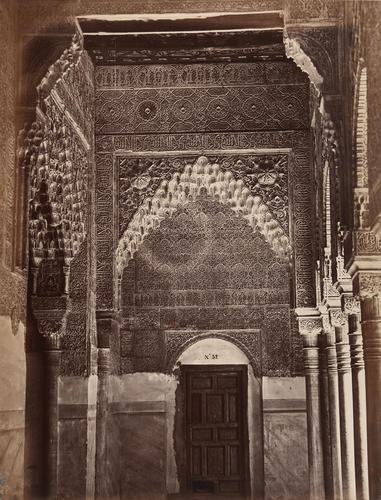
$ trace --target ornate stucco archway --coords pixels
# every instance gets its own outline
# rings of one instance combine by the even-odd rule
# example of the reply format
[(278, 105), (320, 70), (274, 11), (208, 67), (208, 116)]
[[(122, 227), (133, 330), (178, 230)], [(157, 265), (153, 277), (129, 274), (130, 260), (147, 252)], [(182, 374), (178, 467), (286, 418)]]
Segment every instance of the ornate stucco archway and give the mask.
[[(119, 279), (121, 277), (124, 267), (134, 255), (147, 234), (152, 230), (158, 227), (164, 218), (172, 215), (179, 205), (193, 201), (200, 196), (207, 195), (214, 200), (231, 207), (234, 212), (244, 217), (252, 228), (258, 230), (265, 238), (281, 261), (286, 262), (290, 259), (291, 253), (289, 238), (266, 204), (260, 196), (253, 196), (242, 180), (235, 180), (231, 172), (222, 172), (218, 164), (211, 164), (206, 156), (200, 156), (193, 165), (187, 164), (183, 173), (175, 172), (169, 181), (164, 180), (153, 196), (146, 199), (136, 212), (120, 240), (116, 252), (116, 262)], [(262, 180), (264, 184), (272, 182), (271, 173), (264, 175)]]

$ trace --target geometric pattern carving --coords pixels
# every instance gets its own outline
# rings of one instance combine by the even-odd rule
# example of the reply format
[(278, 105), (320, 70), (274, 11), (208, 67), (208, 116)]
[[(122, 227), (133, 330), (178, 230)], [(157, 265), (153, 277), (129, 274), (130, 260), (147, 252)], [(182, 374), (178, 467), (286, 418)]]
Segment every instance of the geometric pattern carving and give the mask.
[(308, 97), (309, 87), (305, 84), (292, 85), (232, 87), (191, 88), (175, 89), (104, 90), (96, 92), (96, 134), (123, 133), (152, 133), (160, 129), (163, 133), (201, 131), (251, 130), (298, 129), (307, 128), (309, 119), (308, 108), (304, 105)]
[[(98, 252), (102, 251), (102, 257), (98, 257), (97, 263), (98, 269), (102, 268), (102, 277), (97, 271), (97, 298), (107, 307), (112, 307), (113, 291), (110, 285), (113, 280), (113, 268), (112, 264), (113, 244), (107, 233), (112, 227), (112, 187), (114, 182), (113, 165), (113, 154), (119, 155), (116, 160), (126, 162), (124, 151), (144, 152), (146, 157), (154, 158), (150, 152), (167, 151), (189, 151), (189, 154), (197, 157), (195, 151), (213, 150), (213, 158), (216, 150), (264, 148), (268, 149), (281, 148), (292, 148), (288, 163), (288, 174), (293, 188), (291, 192), (292, 218), (298, 222), (293, 225), (293, 234), (295, 265), (295, 302), (298, 307), (314, 306), (315, 302), (315, 292), (312, 261), (313, 263), (313, 232), (311, 228), (312, 214), (312, 171), (311, 134), (306, 131), (290, 131), (228, 133), (121, 135), (96, 136), (97, 168), (100, 179), (96, 194), (109, 201), (97, 205), (98, 221), (97, 230), (102, 236), (98, 241)], [(143, 161), (135, 167), (141, 172)], [(129, 190), (129, 184), (123, 180), (124, 187)], [(244, 152), (235, 151), (238, 156)]]
[[(289, 259), (291, 251), (288, 236), (274, 217), (260, 196), (251, 196), (250, 191), (242, 180), (236, 182), (231, 172), (222, 172), (218, 164), (211, 164), (206, 157), (199, 157), (193, 165), (188, 164), (182, 174), (176, 172), (169, 181), (163, 181), (153, 197), (145, 199), (125, 231), (119, 243), (116, 253), (116, 262), (119, 276), (121, 276), (124, 268), (135, 253), (147, 234), (152, 230), (157, 228), (162, 220), (173, 214), (179, 205), (196, 200), (199, 196), (207, 196), (231, 207), (234, 212), (244, 217), (252, 228), (264, 235), (278, 257), (283, 261)], [(263, 182), (273, 183), (276, 179), (270, 174), (263, 173)], [(141, 176), (137, 181), (141, 188), (150, 180)]]
[[(119, 238), (128, 229), (132, 214), (137, 214), (139, 206), (148, 198), (152, 198), (161, 185), (156, 186), (159, 176), (145, 164), (161, 152), (174, 151), (181, 160), (190, 151), (192, 165), (200, 154), (207, 155), (211, 164), (217, 163), (223, 171), (221, 155), (216, 156), (217, 151), (243, 149), (252, 150), (257, 149), (292, 148), (288, 164), (289, 185), (293, 188), (289, 193), (283, 190), (283, 198), (290, 195), (293, 205), (292, 217), (299, 222), (293, 225), (296, 303), (300, 307), (314, 305), (315, 297), (314, 277), (311, 263), (314, 257), (313, 233), (311, 229), (312, 213), (312, 164), (307, 96), (309, 91), (305, 75), (295, 68), (295, 64), (284, 59), (284, 52), (281, 59), (262, 61), (228, 63), (205, 62), (192, 65), (167, 60), (168, 64), (146, 64), (132, 66), (134, 59), (118, 62), (105, 66), (96, 68), (96, 97), (98, 109), (104, 107), (110, 118), (100, 120), (96, 132), (97, 165), (102, 166), (102, 177), (106, 182), (99, 182), (99, 194), (109, 199), (108, 205), (102, 203), (100, 225), (101, 249), (98, 253), (97, 268), (103, 270), (97, 284), (98, 298), (102, 303), (102, 308), (113, 304), (113, 290), (111, 284), (119, 273), (110, 263), (116, 245), (106, 234), (112, 227), (112, 211), (116, 201), (111, 198), (116, 179), (112, 170), (129, 168), (128, 161), (135, 162), (135, 171), (121, 178), (119, 208)], [(249, 94), (263, 101), (259, 109), (245, 107), (229, 109), (233, 116), (240, 112), (235, 133), (230, 126), (231, 119), (224, 118), (225, 106), (216, 101), (220, 90), (222, 97)], [(285, 104), (284, 98), (288, 92), (299, 99), (305, 114), (305, 124), (296, 124), (284, 115), (294, 107), (294, 102), (286, 103), (286, 108), (272, 111), (274, 98), (282, 108)], [(262, 194), (262, 200), (287, 235), (288, 216), (280, 217)], [(185, 164), (167, 169), (164, 179), (168, 182), (175, 173), (184, 174)], [(123, 99), (128, 99), (132, 113), (118, 119)], [(263, 112), (263, 108), (271, 110), (253, 121), (246, 113)], [(145, 172), (152, 178), (145, 188), (146, 177), (134, 179)], [(236, 182), (245, 172), (238, 174), (234, 168), (230, 168)], [(245, 72), (241, 82), (237, 81), (237, 75), (241, 69)], [(138, 152), (144, 152), (139, 163), (133, 154)], [(198, 125), (194, 128), (187, 129), (189, 120)], [(205, 111), (212, 101), (217, 109)], [(272, 130), (266, 130), (266, 119), (269, 126), (272, 119)], [(126, 128), (126, 119), (135, 122)], [(249, 190), (248, 180), (244, 178), (244, 183)], [(200, 97), (202, 102), (197, 109), (197, 102)], [(142, 57), (142, 51), (138, 51), (137, 57)], [(169, 154), (161, 156), (167, 161)], [(155, 155), (146, 155), (152, 150)], [(258, 126), (260, 131), (252, 130)]]
[[(122, 311), (121, 342), (122, 371), (153, 371), (170, 369), (170, 364), (176, 361), (178, 351), (185, 342), (193, 342), (200, 335), (213, 335), (213, 331), (239, 345), (247, 354), (257, 373), (289, 373), (291, 362), (288, 349), (289, 341), (289, 265), (281, 262), (270, 248), (263, 235), (253, 230), (243, 216), (237, 217), (232, 208), (208, 197), (180, 205), (171, 217), (165, 218), (158, 227), (147, 236), (124, 271), (121, 285)], [(251, 328), (257, 329), (257, 333), (244, 331)]]

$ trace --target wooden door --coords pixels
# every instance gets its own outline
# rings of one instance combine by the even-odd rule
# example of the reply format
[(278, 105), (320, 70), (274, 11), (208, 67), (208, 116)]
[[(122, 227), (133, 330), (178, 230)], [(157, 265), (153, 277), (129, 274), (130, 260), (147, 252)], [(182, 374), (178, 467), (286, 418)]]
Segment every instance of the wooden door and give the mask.
[(201, 365), (184, 367), (186, 382), (186, 432), (188, 488), (190, 492), (232, 497), (245, 495), (248, 475), (247, 416), (247, 366), (205, 366)]

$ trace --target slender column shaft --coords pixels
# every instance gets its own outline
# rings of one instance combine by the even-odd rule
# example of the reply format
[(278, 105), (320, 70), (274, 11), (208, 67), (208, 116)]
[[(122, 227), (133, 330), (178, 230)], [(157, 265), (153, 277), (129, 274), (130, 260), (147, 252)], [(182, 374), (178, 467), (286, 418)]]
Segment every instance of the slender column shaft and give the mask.
[(60, 368), (61, 352), (57, 343), (52, 339), (45, 339), (45, 348), (44, 352), (46, 371), (46, 381), (47, 385), (46, 390), (47, 437), (46, 474), (45, 491), (48, 497), (53, 499), (57, 498), (57, 474), (58, 452), (58, 380)]
[(331, 451), (333, 478), (333, 500), (340, 500), (343, 498), (342, 483), (341, 449), (340, 438), (340, 425), (339, 402), (339, 391), (338, 380), (337, 357), (334, 335), (330, 334), (327, 334), (327, 345), (326, 349), (328, 376), (329, 395), (330, 417)]
[(345, 334), (342, 327), (335, 327), (336, 341), (336, 347), (338, 367), (338, 376), (340, 412), (341, 453), (342, 461), (342, 473), (343, 495), (346, 500), (356, 500), (355, 464), (354, 451), (353, 405), (352, 384), (349, 341), (347, 333)]
[(371, 499), (381, 499), (381, 295), (376, 295), (364, 298), (361, 302), (361, 309), (366, 380), (367, 410), (368, 449), (369, 473), (369, 491)]
[(329, 500), (333, 498), (333, 476), (331, 450), (330, 425), (329, 396), (328, 371), (327, 370), (327, 358), (324, 350), (325, 344), (325, 336), (321, 334), (319, 336), (319, 343), (321, 347), (319, 354), (320, 362), (320, 371), (321, 405), (322, 428), (323, 448), (324, 469), (325, 485), (326, 498)]
[(98, 377), (97, 408), (96, 441), (95, 492), (96, 498), (103, 499), (109, 498), (113, 495), (109, 475), (107, 453), (107, 428), (109, 412), (109, 401), (108, 399), (111, 368), (111, 346), (118, 343), (119, 331), (119, 316), (113, 311), (97, 311), (97, 331), (98, 353)]
[(366, 393), (362, 335), (359, 327), (357, 314), (351, 314), (348, 319), (349, 323), (349, 339), (351, 354), (353, 397), (354, 438), (355, 446), (356, 491), (357, 495), (357, 500), (369, 500), (369, 494), (368, 472), (367, 441), (366, 416)]
[(309, 471), (310, 493), (311, 500), (324, 499), (324, 474), (322, 445), (320, 403), (319, 372), (319, 348), (316, 346), (306, 346), (304, 349), (304, 359), (306, 386), (307, 418), (308, 440)]
[(110, 367), (110, 348), (98, 348), (98, 384), (97, 407), (96, 442), (96, 473), (95, 490), (96, 498), (103, 499), (108, 497), (107, 476), (106, 468), (107, 466), (107, 428), (108, 406), (108, 391)]

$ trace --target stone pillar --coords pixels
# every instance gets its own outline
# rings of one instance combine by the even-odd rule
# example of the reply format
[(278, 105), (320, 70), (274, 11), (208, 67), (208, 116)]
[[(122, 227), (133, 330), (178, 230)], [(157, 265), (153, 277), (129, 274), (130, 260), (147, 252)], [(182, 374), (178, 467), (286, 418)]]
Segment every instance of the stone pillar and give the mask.
[(46, 376), (47, 386), (46, 390), (47, 420), (47, 484), (48, 496), (55, 499), (57, 495), (57, 477), (58, 455), (58, 379), (60, 371), (61, 351), (59, 337), (46, 337), (45, 342), (44, 354), (46, 363)]
[(97, 323), (98, 359), (98, 379), (97, 402), (96, 431), (95, 486), (95, 497), (101, 499), (109, 498), (109, 481), (107, 467), (107, 426), (109, 411), (109, 378), (111, 371), (111, 352), (110, 348), (112, 341), (112, 337), (118, 335), (119, 327), (119, 319), (113, 311), (97, 311), (96, 315)]
[(310, 482), (310, 496), (311, 500), (316, 500), (320, 498), (324, 498), (324, 473), (322, 443), (321, 412), (319, 377), (319, 349), (317, 339), (317, 334), (313, 335), (304, 335), (304, 350), (304, 362), (306, 385), (307, 422), (308, 438), (309, 476)]
[(298, 328), (303, 340), (304, 367), (306, 386), (307, 424), (308, 440), (309, 480), (310, 490), (309, 492), (311, 500), (321, 500), (325, 498), (323, 448), (321, 418), (320, 381), (319, 358), (319, 348), (318, 341), (322, 326), (322, 319), (319, 311), (314, 308), (297, 308), (296, 312), (298, 320)]
[(331, 448), (330, 425), (329, 394), (327, 359), (325, 351), (325, 334), (319, 334), (319, 343), (320, 349), (319, 353), (320, 361), (320, 382), (321, 404), (322, 430), (324, 467), (325, 487), (325, 491), (327, 499), (331, 499), (333, 496), (333, 476), (332, 465)]
[[(49, 302), (47, 297), (33, 297), (32, 302), (33, 312), (37, 320), (38, 331), (41, 337), (41, 342), (45, 363), (46, 396), (45, 401), (46, 435), (45, 475), (44, 488), (44, 495), (53, 499), (57, 498), (57, 477), (58, 455), (58, 378), (60, 374), (61, 350), (61, 337), (65, 328), (65, 317), (66, 309), (58, 310), (51, 310), (43, 309)], [(61, 305), (65, 306), (66, 302), (64, 298)], [(42, 306), (42, 310), (37, 308)]]
[(339, 400), (338, 370), (337, 363), (337, 358), (335, 342), (335, 335), (331, 333), (326, 333), (326, 346), (325, 350), (327, 358), (328, 384), (329, 394), (330, 420), (331, 454), (332, 459), (333, 493), (333, 499), (338, 500), (343, 498), (342, 483), (341, 451), (340, 436), (340, 423)]
[(98, 348), (98, 388), (96, 426), (96, 446), (95, 497), (102, 499), (108, 497), (107, 476), (107, 429), (108, 407), (108, 386), (110, 370), (110, 348)]
[(367, 413), (368, 452), (369, 470), (369, 491), (371, 499), (381, 499), (381, 275), (378, 279), (377, 294), (364, 296), (360, 291), (361, 303), (361, 309), (366, 381)]
[(354, 435), (355, 449), (356, 488), (357, 496), (357, 500), (369, 500), (368, 470), (367, 443), (366, 416), (366, 397), (365, 374), (363, 352), (363, 345), (362, 334), (359, 327), (357, 314), (350, 314), (348, 318), (349, 328), (349, 339), (351, 355), (353, 398)]
[(340, 418), (341, 447), (342, 469), (342, 475), (343, 497), (347, 500), (356, 500), (355, 464), (354, 451), (353, 405), (352, 384), (350, 353), (348, 334), (344, 332), (343, 326), (336, 326), (335, 330), (338, 371), (339, 400)]

